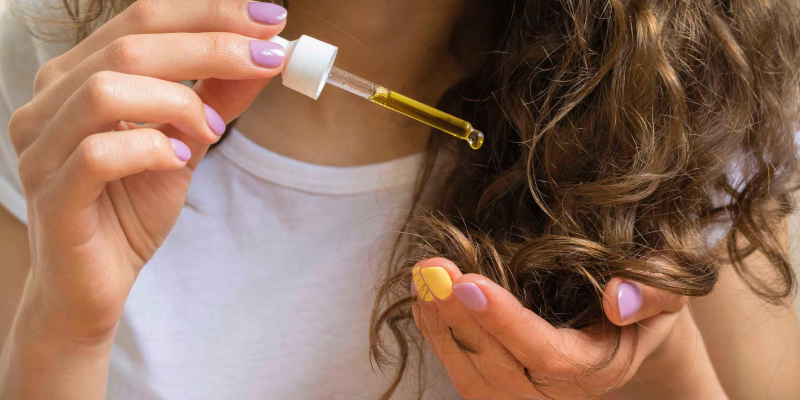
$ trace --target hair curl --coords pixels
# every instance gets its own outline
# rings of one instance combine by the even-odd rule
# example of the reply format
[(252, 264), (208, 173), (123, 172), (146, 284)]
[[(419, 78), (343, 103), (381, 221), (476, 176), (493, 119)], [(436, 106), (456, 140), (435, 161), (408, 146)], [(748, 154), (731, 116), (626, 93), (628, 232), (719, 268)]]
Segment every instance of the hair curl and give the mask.
[[(443, 153), (453, 154), (456, 164), (445, 180), (444, 189), (434, 192), (425, 183), (433, 175), (431, 160), (414, 197), (418, 210), (405, 224), (406, 239), (397, 243), (386, 279), (378, 288), (371, 329), (371, 355), (383, 369), (399, 366), (394, 383), (384, 398), (391, 396), (409, 363), (408, 341), (420, 341), (411, 319), (410, 270), (417, 261), (438, 256), (452, 259), (464, 273), (483, 274), (511, 292), (526, 306), (557, 327), (582, 328), (607, 323), (602, 308), (602, 289), (611, 277), (620, 277), (682, 296), (709, 295), (719, 275), (720, 255), (714, 248), (713, 233), (724, 232), (728, 260), (756, 294), (776, 305), (794, 293), (796, 276), (772, 229), (791, 211), (790, 185), (796, 169), (797, 151), (794, 141), (800, 115), (800, 4), (794, 0), (755, 2), (740, 0), (568, 0), (558, 1), (517, 0), (492, 3), (490, 42), (469, 75), (442, 99), (440, 107), (471, 118), (487, 132), (485, 148), (476, 152), (437, 134), (429, 142), (430, 160)], [(776, 273), (772, 278), (752, 273), (742, 261), (756, 250), (767, 256)]]

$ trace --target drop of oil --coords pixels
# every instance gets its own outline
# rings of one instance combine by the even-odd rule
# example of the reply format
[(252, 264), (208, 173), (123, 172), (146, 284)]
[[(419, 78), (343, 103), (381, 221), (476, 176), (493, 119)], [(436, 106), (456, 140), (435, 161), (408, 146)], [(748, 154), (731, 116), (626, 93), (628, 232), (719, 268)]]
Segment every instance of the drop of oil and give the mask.
[(482, 145), (484, 141), (484, 134), (477, 130), (473, 129), (467, 139), (471, 148), (475, 149), (475, 150), (479, 149)]

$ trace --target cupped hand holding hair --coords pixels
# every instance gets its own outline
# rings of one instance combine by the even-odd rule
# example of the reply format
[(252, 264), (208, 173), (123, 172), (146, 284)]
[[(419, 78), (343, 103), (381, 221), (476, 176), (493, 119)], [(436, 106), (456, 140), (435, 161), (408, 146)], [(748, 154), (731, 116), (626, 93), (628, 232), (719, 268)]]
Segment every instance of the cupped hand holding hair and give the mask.
[(412, 307), (415, 323), (432, 350), (443, 364), (456, 389), (465, 399), (575, 399), (588, 398), (711, 399), (727, 399), (719, 383), (686, 304), (688, 299), (617, 278), (611, 279), (605, 287), (603, 309), (610, 324), (580, 330), (555, 328), (519, 302), (512, 294), (485, 277), (473, 274), (463, 275), (452, 261), (433, 257), (414, 266), (411, 289), (416, 295)]
[[(275, 5), (236, 0), (140, 0), (66, 53), (45, 64), (36, 76), (33, 100), (16, 111), (10, 120), (9, 135), (19, 157), (19, 172), (27, 202), (32, 268), (14, 326), (0, 361), (0, 395), (3, 399), (70, 398), (104, 398), (108, 355), (112, 336), (135, 278), (169, 234), (184, 203), (193, 171), (209, 148), (225, 132), (225, 124), (243, 112), (272, 77), (278, 73), (283, 60), (281, 49), (265, 41), (284, 29), (285, 10)], [(193, 89), (176, 82), (198, 80)]]

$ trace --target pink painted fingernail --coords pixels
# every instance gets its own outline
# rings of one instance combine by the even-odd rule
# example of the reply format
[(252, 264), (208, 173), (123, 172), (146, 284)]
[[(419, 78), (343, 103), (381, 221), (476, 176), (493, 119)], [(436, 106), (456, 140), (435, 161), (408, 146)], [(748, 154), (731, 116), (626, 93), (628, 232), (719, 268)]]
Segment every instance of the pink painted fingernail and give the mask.
[(618, 303), (621, 321), (622, 319), (624, 321), (634, 316), (640, 309), (642, 305), (642, 293), (638, 284), (634, 282), (623, 282), (618, 287)]
[(277, 25), (284, 21), (288, 14), (286, 9), (276, 4), (268, 3), (255, 2), (248, 5), (248, 12), (252, 19), (258, 22), (270, 25)]
[(212, 131), (218, 136), (220, 136), (224, 133), (226, 129), (226, 125), (224, 121), (218, 113), (214, 109), (209, 106), (204, 104), (206, 114), (207, 122)]
[(191, 151), (187, 145), (178, 139), (170, 138), (171, 144), (177, 158), (183, 161), (188, 161), (191, 157)]
[(485, 310), (487, 306), (487, 299), (478, 286), (473, 283), (463, 283), (452, 286), (453, 292), (463, 305), (472, 311), (477, 312)]
[(250, 44), (250, 48), (252, 59), (257, 65), (268, 68), (277, 68), (283, 63), (285, 52), (283, 47), (276, 43), (264, 41), (252, 41)]

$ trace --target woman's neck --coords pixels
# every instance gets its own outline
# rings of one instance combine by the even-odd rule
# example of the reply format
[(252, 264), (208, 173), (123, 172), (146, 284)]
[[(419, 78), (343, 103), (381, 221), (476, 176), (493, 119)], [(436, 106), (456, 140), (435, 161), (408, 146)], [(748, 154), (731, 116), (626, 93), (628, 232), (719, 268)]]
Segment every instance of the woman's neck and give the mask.
[[(436, 103), (446, 89), (457, 81), (460, 71), (447, 46), (462, 7), (462, 0), (444, 2), (423, 0), (396, 1), (352, 0), (304, 0), (301, 4), (294, 0), (288, 6), (290, 16), (282, 37), (292, 40), (304, 34), (338, 46), (337, 67), (427, 103)], [(238, 120), (237, 128), (257, 144), (288, 157), (315, 164), (338, 166), (360, 165), (386, 161), (422, 151), (431, 129), (408, 118), (329, 85), (316, 102), (281, 85), (277, 77)]]

